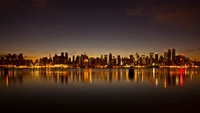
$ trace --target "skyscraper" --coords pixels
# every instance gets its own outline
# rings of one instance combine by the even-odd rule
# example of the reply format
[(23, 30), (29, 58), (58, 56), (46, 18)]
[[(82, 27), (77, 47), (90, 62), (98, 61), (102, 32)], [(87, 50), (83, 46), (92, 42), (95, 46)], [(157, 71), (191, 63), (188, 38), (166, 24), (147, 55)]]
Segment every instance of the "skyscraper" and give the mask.
[(18, 56), (19, 61), (20, 60), (23, 60), (23, 54), (21, 52)]
[(172, 57), (171, 51), (172, 50), (168, 49), (167, 56), (167, 61), (168, 63), (166, 64), (171, 65), (171, 55)]
[(122, 65), (121, 64), (121, 59), (120, 55), (117, 56), (118, 66)]
[(167, 55), (167, 51), (165, 49), (164, 54), (164, 65), (168, 64), (167, 63), (167, 58), (168, 60)]
[(176, 57), (176, 53), (175, 49), (172, 49), (172, 65), (175, 65), (176, 60), (175, 62)]
[(130, 63), (131, 65), (134, 61), (134, 59), (133, 55), (130, 55)]
[(153, 65), (153, 59), (154, 53), (149, 53), (150, 59), (150, 65)]
[(65, 59), (68, 60), (68, 52), (65, 52)]
[(135, 60), (137, 61), (139, 58), (139, 54), (137, 52), (135, 55)]
[(156, 53), (155, 56), (155, 61), (157, 65), (159, 59), (158, 58), (158, 53)]
[(64, 55), (64, 52), (61, 52), (61, 56), (63, 59)]
[(110, 52), (109, 57), (109, 64), (112, 64), (112, 54)]
[(171, 50), (169, 48), (167, 54), (168, 61), (171, 61)]
[(104, 60), (106, 66), (108, 64), (108, 60), (107, 55), (104, 55)]
[(75, 60), (75, 56), (73, 54), (73, 63)]
[(172, 49), (172, 61), (175, 61), (176, 53), (175, 49)]

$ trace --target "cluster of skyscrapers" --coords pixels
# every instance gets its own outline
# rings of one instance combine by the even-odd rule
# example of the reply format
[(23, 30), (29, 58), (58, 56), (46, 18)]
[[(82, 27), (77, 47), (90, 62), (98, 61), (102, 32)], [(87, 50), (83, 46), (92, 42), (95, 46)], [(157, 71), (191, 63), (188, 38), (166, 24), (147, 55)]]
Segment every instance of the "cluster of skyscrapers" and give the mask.
[(167, 49), (169, 50), (165, 50), (163, 55), (159, 55), (158, 53), (149, 53), (149, 55), (147, 56), (143, 55), (139, 55), (137, 52), (135, 55), (129, 55), (129, 57), (121, 57), (120, 55), (114, 56), (113, 56), (111, 52), (109, 55), (102, 55), (99, 57), (95, 57), (97, 58), (87, 56), (86, 54), (82, 55), (76, 55), (78, 56), (73, 55), (72, 58), (69, 58), (67, 51), (66, 53), (62, 52), (60, 56), (56, 55), (52, 57), (51, 56), (42, 58), (35, 62), (39, 65), (46, 65), (51, 64), (49, 65), (58, 64), (65, 64), (69, 65), (73, 67), (98, 67), (102, 66), (113, 67), (130, 66), (155, 66), (153, 65), (162, 66), (176, 66), (189, 65), (187, 66), (193, 65), (197, 65), (198, 61), (197, 63), (195, 59), (193, 62), (190, 58), (188, 58), (181, 54), (176, 54), (176, 50), (174, 49)]
[(1, 57), (0, 61), (0, 65), (12, 65), (21, 66), (28, 65), (26, 66), (33, 64), (33, 61), (31, 60), (26, 60), (23, 55), (22, 53), (18, 54), (20, 55), (14, 54), (10, 55), (12, 54), (8, 54), (4, 57)]
[(163, 55), (159, 55), (158, 53), (152, 53), (154, 52), (148, 53), (150, 54), (146, 56), (144, 55), (140, 55), (137, 53), (134, 55), (129, 55), (129, 57), (121, 57), (120, 55), (114, 56), (110, 53), (109, 55), (102, 55), (99, 57), (95, 57), (97, 58), (87, 56), (86, 54), (69, 57), (68, 53), (61, 52), (60, 56), (56, 54), (55, 54), (52, 58), (50, 54), (49, 57), (44, 57), (39, 59), (34, 62), (31, 61), (33, 60), (26, 60), (23, 58), (23, 54), (18, 54), (20, 55), (12, 54), (14, 55), (8, 54), (5, 58), (3, 57), (1, 58), (0, 63), (2, 65), (23, 65), (32, 66), (36, 65), (37, 66), (56, 65), (67, 65), (71, 67), (98, 67), (114, 67), (133, 66), (181, 66), (185, 65), (189, 66), (194, 65), (199, 65), (199, 62), (190, 59), (181, 54), (176, 54), (176, 50), (174, 49), (167, 49), (169, 50), (165, 50)]

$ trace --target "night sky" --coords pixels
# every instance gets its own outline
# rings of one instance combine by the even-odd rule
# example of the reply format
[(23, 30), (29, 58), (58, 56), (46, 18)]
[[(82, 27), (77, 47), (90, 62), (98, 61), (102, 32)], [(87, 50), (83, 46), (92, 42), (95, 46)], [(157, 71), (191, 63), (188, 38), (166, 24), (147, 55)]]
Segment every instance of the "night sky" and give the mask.
[(144, 54), (149, 56), (149, 52), (157, 52), (163, 55), (164, 49), (176, 49), (178, 53), (182, 53), (189, 57), (200, 60), (200, 13), (199, 0), (0, 0), (0, 55), (3, 55), (7, 53), (14, 53), (18, 54), (22, 52), (27, 58), (47, 56), (51, 53), (53, 57), (54, 54), (60, 54), (60, 52), (68, 52), (70, 56), (80, 54), (86, 54), (90, 56), (98, 56), (111, 53), (114, 55), (128, 56), (137, 52), (141, 55)]

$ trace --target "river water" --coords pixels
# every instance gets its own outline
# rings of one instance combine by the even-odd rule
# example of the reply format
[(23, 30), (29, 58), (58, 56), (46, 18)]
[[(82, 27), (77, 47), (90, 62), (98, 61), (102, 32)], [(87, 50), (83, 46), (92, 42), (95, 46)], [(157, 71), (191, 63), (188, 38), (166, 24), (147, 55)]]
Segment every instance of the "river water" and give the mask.
[(24, 112), (22, 111), (29, 112), (33, 111), (36, 112), (93, 112), (106, 113), (115, 112), (157, 112), (161, 113), (166, 112), (191, 112), (189, 113), (199, 112), (200, 94), (200, 69), (176, 69), (154, 68), (147, 69), (134, 69), (134, 75), (129, 75), (129, 69), (45, 69), (9, 69), (8, 75), (4, 75), (4, 70), (0, 70), (0, 101), (1, 111), (6, 112), (15, 111)]

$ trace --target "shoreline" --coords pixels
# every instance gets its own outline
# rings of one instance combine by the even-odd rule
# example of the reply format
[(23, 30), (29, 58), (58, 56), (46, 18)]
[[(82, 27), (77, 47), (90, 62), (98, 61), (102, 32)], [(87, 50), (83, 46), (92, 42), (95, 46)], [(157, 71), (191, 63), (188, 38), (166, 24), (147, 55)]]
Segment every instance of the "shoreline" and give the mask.
[[(6, 67), (6, 68), (11, 69), (128, 69), (131, 67), (118, 67), (116, 68), (117, 67), (113, 68), (101, 67), (90, 67), (92, 68), (88, 67), (84, 68), (78, 67)], [(173, 69), (184, 68), (193, 68), (197, 69), (200, 67), (196, 66), (198, 67), (188, 67), (174, 66), (171, 67), (167, 66), (169, 67), (165, 67), (159, 66), (161, 67), (132, 67), (135, 69), (141, 69), (156, 68), (160, 68), (158, 69), (167, 68)], [(4, 69), (5, 67), (0, 67), (0, 69)]]

